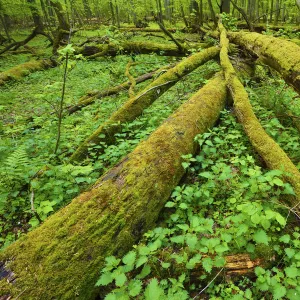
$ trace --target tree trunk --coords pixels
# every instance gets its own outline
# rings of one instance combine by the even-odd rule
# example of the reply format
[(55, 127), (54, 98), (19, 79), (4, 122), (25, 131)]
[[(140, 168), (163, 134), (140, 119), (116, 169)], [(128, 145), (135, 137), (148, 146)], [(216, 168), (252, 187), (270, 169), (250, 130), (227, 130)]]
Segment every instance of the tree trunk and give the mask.
[(285, 172), (284, 176), (285, 180), (291, 184), (294, 190), (296, 197), (289, 199), (291, 203), (287, 203), (289, 207), (292, 205), (292, 209), (296, 208), (296, 212), (300, 211), (298, 207), (300, 199), (300, 173), (296, 166), (292, 162), (286, 154), (274, 140), (266, 133), (253, 112), (247, 93), (242, 84), (239, 80), (229, 59), (228, 54), (229, 42), (225, 28), (220, 24), (221, 37), (220, 38), (221, 44), (220, 61), (225, 74), (225, 79), (234, 102), (234, 106), (237, 116), (245, 131), (251, 143), (270, 169), (281, 170)]
[(221, 3), (221, 8), (220, 6), (221, 10), (221, 13), (225, 12), (226, 14), (230, 14), (230, 0), (222, 0)]
[(54, 60), (46, 59), (45, 60), (41, 60), (31, 61), (18, 65), (8, 70), (1, 73), (0, 74), (0, 86), (11, 80), (16, 80), (29, 74), (35, 71), (36, 71), (49, 68), (56, 66), (56, 62)]
[(50, 0), (50, 3), (54, 10), (56, 14), (58, 21), (59, 25), (58, 26), (56, 37), (53, 44), (53, 53), (56, 54), (59, 46), (62, 44), (67, 44), (68, 38), (69, 38), (70, 26), (66, 13), (63, 8), (62, 4), (58, 1), (56, 1)]
[(9, 295), (13, 298), (19, 297), (22, 291), (21, 299), (94, 299), (95, 293), (94, 286), (106, 256), (113, 255), (122, 256), (141, 238), (142, 234), (154, 226), (159, 213), (175, 187), (184, 173), (182, 155), (195, 152), (194, 136), (204, 132), (214, 124), (224, 106), (226, 95), (226, 89), (223, 76), (218, 75), (184, 104), (171, 116), (145, 141), (139, 144), (136, 149), (100, 178), (95, 184), (91, 190), (80, 195), (64, 208), (48, 218), (42, 225), (5, 249), (0, 255), (0, 259), (3, 263), (0, 267), (0, 273), (3, 278), (0, 282), (0, 296)]
[[(146, 54), (155, 53), (159, 55), (170, 56), (183, 56), (189, 52), (189, 47), (184, 47), (180, 51), (176, 45), (163, 43), (143, 42), (131, 42), (125, 41), (118, 44), (111, 43), (107, 44), (100, 44), (96, 46), (87, 46), (75, 48), (77, 53), (87, 57), (92, 58), (103, 56), (115, 56), (120, 53), (131, 54), (131, 53), (138, 54)], [(197, 47), (197, 44), (194, 45)]]
[(300, 47), (294, 43), (281, 39), (276, 38), (269, 36), (263, 35), (256, 33), (243, 33), (229, 32), (228, 36), (231, 42), (235, 43), (243, 47), (255, 55), (259, 55), (260, 59), (265, 63), (273, 68), (280, 73), (286, 82), (290, 85), (300, 94), (300, 59), (299, 55), (300, 51)]
[(217, 27), (218, 22), (217, 21), (217, 20), (213, 7), (211, 0), (208, 0), (209, 9), (210, 11), (211, 17), (216, 27)]
[[(201, 52), (193, 55), (187, 58), (158, 78), (149, 85), (135, 97), (129, 100), (120, 108), (103, 124), (78, 147), (71, 157), (70, 162), (77, 162), (88, 156), (88, 148), (103, 141), (108, 145), (115, 143), (115, 134), (121, 130), (121, 123), (133, 121), (136, 117), (140, 116), (145, 108), (149, 107), (152, 103), (184, 76), (188, 74), (204, 63), (214, 58), (219, 52), (219, 48), (213, 47)], [(99, 153), (105, 149), (97, 149)]]

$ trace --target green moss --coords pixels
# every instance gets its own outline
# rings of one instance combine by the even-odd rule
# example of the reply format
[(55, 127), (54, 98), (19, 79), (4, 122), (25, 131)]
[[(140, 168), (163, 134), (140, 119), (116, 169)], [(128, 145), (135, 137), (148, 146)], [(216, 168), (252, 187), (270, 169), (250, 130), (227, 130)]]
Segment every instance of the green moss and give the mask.
[[(248, 95), (242, 84), (238, 78), (230, 61), (228, 55), (228, 49), (229, 41), (227, 37), (225, 28), (220, 23), (221, 41), (221, 47), (220, 56), (221, 64), (224, 70), (226, 81), (234, 101), (234, 106), (237, 116), (256, 151), (258, 152), (270, 169), (280, 169), (292, 175), (290, 176), (285, 176), (285, 180), (293, 186), (296, 196), (292, 201), (292, 205), (297, 205), (300, 200), (300, 172), (281, 148), (265, 131), (256, 117), (254, 113), (248, 97)], [(259, 43), (263, 44), (262, 40), (258, 41), (257, 38), (257, 34), (253, 33), (249, 33), (246, 35), (254, 39), (253, 45), (257, 45)], [(245, 36), (241, 34), (242, 38)]]
[(129, 250), (132, 245), (138, 241), (143, 233), (154, 226), (159, 212), (184, 173), (181, 155), (194, 152), (195, 148), (193, 140), (196, 135), (205, 131), (214, 124), (224, 106), (226, 95), (226, 89), (223, 77), (219, 75), (209, 83), (182, 106), (169, 118), (145, 141), (139, 144), (136, 149), (117, 165), (102, 176), (95, 184), (91, 190), (82, 194), (76, 198), (67, 206), (47, 219), (42, 225), (7, 248), (0, 255), (0, 261), (7, 261), (7, 268), (13, 271), (17, 279), (13, 284), (7, 284), (4, 278), (0, 283), (0, 295), (6, 294), (8, 289), (13, 298), (23, 292), (19, 299), (41, 299), (41, 294), (44, 299), (72, 299), (76, 296), (80, 299), (92, 299), (94, 295), (94, 285), (106, 256), (113, 255), (121, 256)]
[(48, 60), (36, 60), (27, 62), (14, 67), (9, 70), (0, 73), (0, 86), (2, 85), (6, 82), (10, 80), (16, 80), (29, 74), (35, 71), (36, 71), (48, 68), (54, 66), (54, 62), (50, 60), (46, 59)]
[(292, 85), (299, 94), (300, 92), (300, 80), (299, 76), (300, 70), (300, 47), (292, 42), (277, 38), (269, 36), (262, 35), (257, 33), (249, 33), (241, 32), (237, 33), (229, 32), (228, 36), (232, 42), (242, 46), (253, 53), (257, 55), (258, 54), (263, 62), (269, 65), (280, 73), (288, 84)]
[(88, 155), (88, 148), (94, 144), (98, 144), (103, 141), (107, 144), (111, 144), (115, 141), (114, 134), (120, 131), (121, 126), (117, 124), (133, 121), (137, 117), (142, 114), (143, 110), (148, 107), (165, 92), (179, 81), (184, 76), (191, 72), (201, 65), (215, 57), (219, 53), (219, 49), (216, 47), (212, 47), (195, 54), (185, 59), (162, 75), (155, 80), (136, 96), (130, 99), (119, 109), (102, 125), (90, 136), (81, 144), (71, 157), (70, 162), (79, 161)]

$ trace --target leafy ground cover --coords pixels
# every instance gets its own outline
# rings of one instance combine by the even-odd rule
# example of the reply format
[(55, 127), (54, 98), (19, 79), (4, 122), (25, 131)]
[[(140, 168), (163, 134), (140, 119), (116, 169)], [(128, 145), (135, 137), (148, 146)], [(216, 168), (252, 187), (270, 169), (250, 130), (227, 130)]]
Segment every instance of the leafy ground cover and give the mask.
[[(97, 285), (102, 287), (105, 299), (129, 299), (133, 297), (149, 299), (197, 299), (203, 297), (214, 299), (300, 299), (300, 269), (299, 243), (300, 231), (296, 215), (281, 201), (293, 194), (292, 186), (283, 182), (281, 170), (268, 171), (260, 158), (253, 150), (241, 126), (237, 123), (233, 108), (227, 107), (216, 127), (209, 132), (195, 138), (200, 150), (196, 156), (186, 155), (183, 166), (188, 173), (173, 193), (162, 213), (157, 227), (145, 234), (144, 239), (122, 258), (107, 257), (105, 269), (100, 270)], [(57, 132), (57, 116), (53, 114), (60, 100), (63, 70), (59, 67), (36, 72), (20, 80), (0, 87), (0, 136), (0, 246), (4, 248), (25, 232), (34, 228), (48, 216), (66, 204), (82, 191), (88, 188), (108, 168), (129, 152), (142, 140), (146, 138), (178, 107), (206, 82), (208, 73), (220, 70), (216, 62), (209, 62), (182, 80), (161, 97), (138, 118), (131, 123), (124, 124), (115, 145), (107, 146), (104, 154), (94, 157), (75, 166), (68, 163), (68, 158), (80, 143), (129, 97), (126, 91), (117, 96), (101, 99), (97, 103), (63, 119), (62, 136), (58, 155), (53, 154)], [(244, 81), (253, 107), (263, 126), (288, 154), (295, 164), (300, 168), (300, 143), (299, 132), (292, 121), (300, 117), (299, 97), (279, 79), (275, 73), (256, 81)], [(119, 84), (128, 79), (124, 74), (127, 63), (133, 59), (129, 56), (118, 56), (114, 58), (99, 58), (94, 61), (79, 60), (69, 72), (67, 81), (65, 105), (73, 104), (89, 90), (99, 90)], [(255, 269), (255, 279), (226, 275), (225, 255), (249, 253), (252, 258), (264, 258), (266, 264)], [(167, 64), (172, 63), (177, 59), (154, 55), (141, 55), (134, 58), (137, 63), (130, 71), (135, 77)], [(78, 43), (90, 36), (106, 34), (117, 41), (119, 33), (101, 29), (93, 32), (87, 31), (78, 32), (74, 42)], [(1, 71), (28, 60), (32, 54), (6, 55)], [(32, 178), (43, 166), (47, 166), (41, 179)], [(45, 40), (38, 37), (30, 46), (37, 47)], [(138, 40), (145, 39), (137, 34), (127, 38)], [(136, 91), (146, 86), (146, 82), (137, 86)], [(149, 36), (149, 40), (160, 40)]]

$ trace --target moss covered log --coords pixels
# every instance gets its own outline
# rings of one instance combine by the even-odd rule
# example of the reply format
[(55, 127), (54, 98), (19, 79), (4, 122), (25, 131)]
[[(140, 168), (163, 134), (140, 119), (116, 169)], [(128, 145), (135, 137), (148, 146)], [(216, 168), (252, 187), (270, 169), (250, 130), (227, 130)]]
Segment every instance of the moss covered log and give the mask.
[[(121, 123), (130, 122), (142, 114), (143, 110), (148, 107), (159, 97), (170, 88), (184, 76), (191, 72), (201, 65), (215, 57), (219, 52), (219, 48), (215, 47), (211, 47), (199, 53), (193, 55), (185, 59), (159, 77), (133, 98), (131, 98), (121, 107), (103, 124), (79, 146), (70, 159), (71, 163), (79, 161), (88, 156), (88, 148), (103, 141), (108, 145), (115, 143), (115, 134), (121, 130)], [(97, 149), (100, 154), (103, 149)]]
[(16, 66), (8, 70), (1, 73), (0, 74), (0, 86), (11, 80), (16, 80), (29, 74), (33, 72), (49, 68), (56, 66), (56, 62), (53, 60), (48, 59), (44, 59), (42, 60), (35, 60), (24, 63)]
[[(89, 92), (88, 93), (88, 94), (80, 98), (77, 104), (67, 107), (67, 113), (70, 114), (82, 109), (82, 108), (94, 103), (97, 99), (103, 98), (109, 96), (117, 94), (125, 90), (129, 89), (131, 85), (130, 81), (127, 81), (123, 83), (114, 87), (106, 89), (101, 91), (97, 90)], [(164, 67), (159, 69), (142, 75), (136, 78), (135, 79), (136, 84), (138, 84), (150, 79), (158, 75), (166, 70), (170, 68), (170, 66), (166, 66)]]
[(194, 141), (195, 135), (204, 132), (215, 123), (224, 107), (226, 95), (226, 88), (223, 76), (219, 74), (192, 97), (172, 115), (145, 141), (139, 144), (136, 149), (101, 177), (94, 185), (91, 190), (80, 195), (64, 208), (48, 218), (41, 226), (24, 236), (0, 253), (0, 262), (2, 262), (2, 279), (0, 283), (0, 296), (9, 295), (13, 298), (24, 299), (93, 299), (95, 291), (94, 286), (105, 257), (111, 255), (123, 256), (133, 244), (138, 242), (143, 233), (154, 226), (158, 215), (176, 185), (184, 173), (182, 155), (194, 153), (196, 148)]
[(273, 68), (279, 72), (287, 83), (294, 87), (294, 89), (300, 94), (300, 47), (294, 43), (281, 39), (256, 33), (238, 32), (240, 33), (233, 32), (229, 32), (228, 35), (230, 41), (243, 47), (252, 53), (259, 56), (262, 61)]
[[(234, 101), (234, 106), (237, 116), (254, 148), (260, 155), (270, 169), (275, 169), (282, 170), (290, 175), (285, 175), (285, 180), (293, 186), (296, 196), (289, 204), (294, 207), (298, 206), (300, 199), (300, 172), (281, 148), (265, 131), (256, 117), (254, 113), (248, 97), (248, 95), (242, 84), (239, 80), (231, 63), (228, 54), (229, 41), (227, 37), (226, 31), (222, 24), (219, 24), (221, 34), (220, 38), (221, 44), (220, 58), (221, 64), (225, 74), (225, 79), (231, 94)], [(299, 212), (299, 206), (295, 209)]]
[[(183, 56), (189, 53), (190, 47), (184, 47), (180, 51), (177, 46), (173, 44), (146, 42), (145, 41), (139, 42), (128, 41), (124, 41), (117, 44), (112, 43), (93, 45), (89, 46), (85, 45), (86, 46), (76, 48), (76, 53), (85, 56), (92, 58), (96, 57), (105, 56), (115, 56), (118, 54), (126, 54), (130, 53), (143, 54), (157, 53), (156, 54), (167, 56)], [(203, 44), (194, 44), (193, 47), (195, 48), (203, 46)]]

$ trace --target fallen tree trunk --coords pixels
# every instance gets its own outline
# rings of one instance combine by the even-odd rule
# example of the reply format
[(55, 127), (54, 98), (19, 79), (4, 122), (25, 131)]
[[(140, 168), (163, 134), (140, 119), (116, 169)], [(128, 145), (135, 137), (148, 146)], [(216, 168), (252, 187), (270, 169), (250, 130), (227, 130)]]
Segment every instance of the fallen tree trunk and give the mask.
[[(189, 53), (189, 47), (184, 47), (181, 52), (176, 45), (163, 43), (143, 42), (124, 41), (119, 44), (110, 43), (106, 44), (102, 44), (91, 46), (86, 46), (76, 48), (76, 54), (81, 54), (90, 58), (93, 58), (103, 56), (115, 56), (118, 54), (126, 54), (131, 53), (142, 54), (146, 54), (155, 53), (160, 55), (169, 56), (183, 56)], [(199, 44), (200, 48), (202, 46)]]
[[(119, 29), (120, 31), (133, 32), (162, 32), (162, 29), (158, 28), (145, 28), (129, 27), (124, 27)], [(170, 32), (174, 33), (178, 30), (175, 28), (168, 28), (167, 30)], [(177, 31), (181, 31), (184, 29), (180, 29)]]
[(13, 298), (26, 299), (93, 299), (94, 293), (94, 286), (106, 256), (113, 255), (122, 256), (140, 239), (143, 233), (153, 227), (159, 213), (176, 185), (184, 173), (182, 155), (195, 152), (196, 146), (193, 142), (195, 135), (204, 132), (215, 123), (219, 116), (220, 111), (224, 108), (226, 93), (224, 78), (219, 74), (184, 104), (171, 116), (145, 141), (139, 144), (136, 149), (100, 178), (95, 184), (91, 190), (82, 194), (76, 198), (67, 206), (48, 218), (41, 226), (24, 236), (0, 253), (0, 261), (4, 263), (1, 272), (3, 278), (0, 282), (0, 296), (9, 295)]
[[(117, 94), (125, 90), (129, 89), (131, 85), (130, 81), (127, 81), (117, 86), (101, 91), (97, 90), (90, 92), (86, 95), (80, 98), (78, 103), (75, 105), (68, 107), (67, 108), (67, 112), (69, 115), (77, 111), (82, 109), (82, 108), (94, 103), (96, 100), (101, 98)], [(170, 66), (166, 66), (157, 70), (144, 74), (136, 78), (135, 79), (136, 84), (138, 84), (150, 79), (157, 75), (161, 72), (164, 72), (165, 70), (170, 68)]]
[[(79, 146), (77, 150), (73, 154), (70, 159), (70, 163), (77, 162), (85, 158), (88, 154), (88, 148), (103, 141), (108, 145), (115, 143), (115, 134), (121, 130), (121, 123), (133, 121), (137, 117), (141, 115), (144, 109), (148, 107), (159, 97), (170, 88), (184, 76), (191, 72), (201, 65), (215, 57), (219, 53), (219, 49), (216, 47), (212, 47), (193, 55), (187, 58), (159, 77), (133, 98), (130, 99), (120, 108), (103, 124)], [(98, 154), (105, 149), (97, 148)]]
[(16, 66), (8, 70), (1, 73), (0, 74), (0, 86), (5, 84), (7, 81), (14, 80), (18, 79), (36, 71), (53, 67), (57, 65), (57, 64), (54, 60), (48, 59), (45, 59), (41, 60), (36, 60), (27, 62)]
[(286, 82), (292, 86), (300, 94), (300, 47), (293, 43), (285, 40), (263, 35), (257, 33), (235, 32), (229, 32), (228, 35), (230, 41), (243, 47), (252, 53), (259, 56), (260, 59), (266, 64), (270, 66), (280, 73)]
[(226, 31), (222, 24), (219, 24), (221, 34), (220, 37), (221, 46), (220, 57), (221, 64), (225, 74), (225, 78), (232, 97), (234, 101), (234, 106), (237, 116), (245, 131), (251, 143), (255, 149), (260, 155), (270, 169), (277, 169), (285, 172), (284, 176), (285, 180), (291, 184), (297, 197), (290, 199), (291, 201), (292, 208), (299, 212), (300, 190), (300, 172), (281, 148), (265, 131), (256, 117), (252, 109), (247, 93), (242, 84), (239, 80), (232, 65), (228, 56), (229, 41), (227, 37)]

